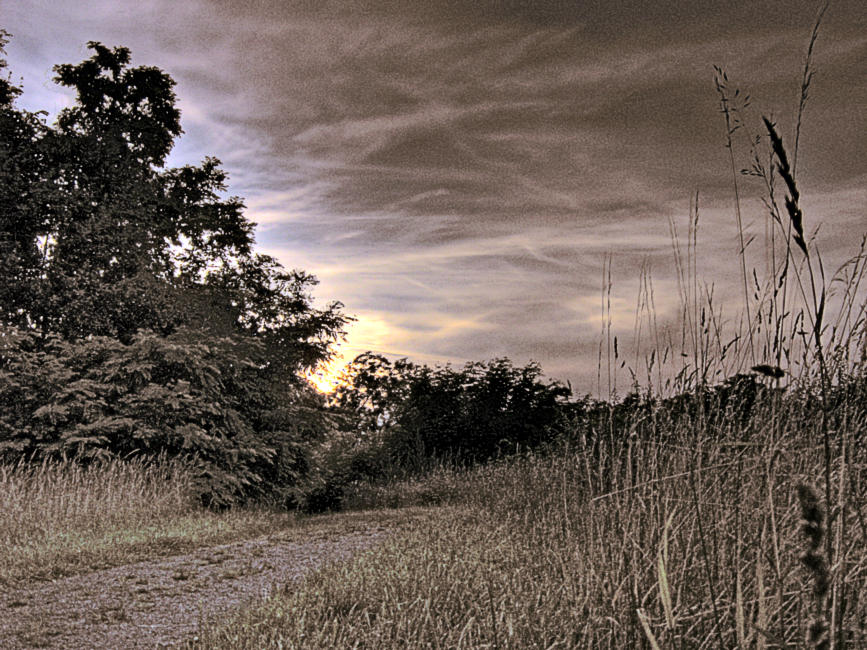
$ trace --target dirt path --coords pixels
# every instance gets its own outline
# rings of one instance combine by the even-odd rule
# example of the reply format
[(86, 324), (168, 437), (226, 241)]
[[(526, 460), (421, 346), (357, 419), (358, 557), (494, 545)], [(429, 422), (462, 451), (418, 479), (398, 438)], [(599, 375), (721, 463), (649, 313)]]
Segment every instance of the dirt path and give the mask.
[(257, 539), (201, 549), (189, 554), (108, 569), (6, 592), (0, 596), (0, 648), (11, 650), (22, 648), (109, 649), (173, 647), (193, 637), (201, 620), (215, 618), (229, 613), (238, 606), (302, 576), (327, 562), (342, 559), (382, 541), (389, 532), (385, 527), (375, 526), (363, 531), (311, 530), (308, 535), (290, 531)]

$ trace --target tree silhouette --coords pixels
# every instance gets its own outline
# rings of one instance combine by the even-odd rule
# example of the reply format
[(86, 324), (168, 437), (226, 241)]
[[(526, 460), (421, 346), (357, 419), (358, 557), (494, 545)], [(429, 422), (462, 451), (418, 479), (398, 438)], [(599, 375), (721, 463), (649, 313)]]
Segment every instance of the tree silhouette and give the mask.
[[(273, 488), (272, 484), (294, 480), (303, 466), (304, 440), (324, 433), (321, 402), (301, 378), (301, 372), (328, 358), (347, 321), (339, 302), (315, 309), (311, 292), (317, 280), (303, 271), (284, 269), (274, 258), (254, 253), (253, 224), (245, 217), (242, 200), (225, 196), (226, 175), (216, 158), (206, 158), (201, 165), (168, 170), (163, 164), (182, 128), (171, 77), (154, 67), (130, 67), (130, 50), (90, 42), (93, 55), (82, 63), (55, 66), (56, 82), (75, 91), (76, 101), (49, 126), (42, 116), (15, 107), (20, 90), (5, 78), (0, 81), (0, 324), (4, 329), (0, 353), (0, 453), (67, 453), (85, 458), (129, 452), (186, 454), (197, 459), (212, 500), (218, 502)], [(9, 35), (0, 34), (0, 55)]]

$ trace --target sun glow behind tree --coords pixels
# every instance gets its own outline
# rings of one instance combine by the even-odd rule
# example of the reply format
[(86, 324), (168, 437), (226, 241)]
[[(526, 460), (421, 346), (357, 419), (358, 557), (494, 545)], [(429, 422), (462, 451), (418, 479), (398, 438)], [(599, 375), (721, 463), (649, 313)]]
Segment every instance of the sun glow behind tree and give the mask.
[(0, 326), (5, 330), (0, 353), (0, 459), (42, 458), (58, 455), (76, 459), (168, 455), (188, 458), (197, 468), (201, 500), (220, 505), (266, 496), (284, 501), (309, 466), (305, 456), (326, 430), (321, 398), (302, 379), (303, 373), (329, 358), (348, 321), (339, 302), (314, 308), (315, 277), (298, 269), (290, 270), (254, 249), (253, 227), (241, 198), (226, 195), (226, 175), (216, 158), (206, 157), (201, 164), (170, 168), (164, 164), (181, 130), (171, 77), (154, 67), (130, 67), (130, 50), (89, 43), (93, 56), (79, 65), (56, 65), (56, 82), (75, 91), (77, 100), (48, 125), (44, 115), (17, 108), (15, 100), (21, 91), (2, 76), (5, 33), (0, 30)]

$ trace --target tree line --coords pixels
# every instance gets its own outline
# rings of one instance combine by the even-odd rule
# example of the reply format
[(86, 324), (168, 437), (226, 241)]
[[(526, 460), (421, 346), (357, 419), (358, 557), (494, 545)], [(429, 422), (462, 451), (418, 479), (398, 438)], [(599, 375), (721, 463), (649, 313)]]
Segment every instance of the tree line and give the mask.
[[(129, 49), (90, 42), (91, 57), (81, 63), (54, 66), (55, 82), (74, 91), (76, 101), (48, 125), (44, 112), (29, 112), (15, 105), (22, 89), (11, 82), (4, 58), (0, 63), (0, 460), (62, 456), (84, 462), (135, 455), (183, 457), (193, 465), (203, 502), (218, 506), (259, 498), (297, 504), (299, 486), (314, 473), (318, 449), (338, 439), (383, 440), (382, 462), (409, 470), (448, 455), (477, 463), (521, 444), (537, 444), (558, 418), (556, 406), (569, 392), (557, 384), (542, 381), (537, 365), (516, 369), (504, 360), (457, 369), (434, 369), (366, 354), (354, 362), (338, 395), (329, 402), (303, 379), (304, 372), (329, 359), (350, 320), (339, 301), (318, 309), (313, 302), (314, 277), (254, 251), (254, 224), (246, 218), (242, 199), (226, 196), (226, 175), (215, 157), (198, 164), (169, 169), (165, 160), (182, 132), (172, 78), (155, 67), (131, 67)], [(0, 56), (10, 35), (0, 31)]]
[(172, 78), (154, 67), (131, 67), (129, 49), (91, 42), (87, 61), (55, 66), (55, 82), (74, 91), (76, 101), (48, 125), (44, 113), (24, 111), (15, 104), (22, 90), (11, 82), (2, 54), (9, 35), (0, 30), (0, 462), (29, 462), (57, 456), (88, 464), (111, 458), (179, 458), (190, 465), (201, 501), (216, 508), (254, 500), (313, 510), (339, 507), (342, 491), (353, 482), (414, 476), (442, 464), (466, 466), (558, 443), (589, 445), (600, 460), (612, 456), (612, 447), (629, 443), (625, 430), (646, 438), (658, 436), (679, 419), (745, 437), (752, 411), (779, 394), (766, 388), (759, 376), (745, 375), (664, 400), (636, 390), (615, 403), (571, 396), (571, 388), (545, 378), (537, 363), (516, 368), (508, 359), (434, 368), (370, 353), (362, 354), (348, 366), (334, 395), (324, 397), (304, 379), (305, 373), (331, 358), (351, 319), (338, 301), (319, 308), (313, 302), (315, 277), (255, 251), (254, 225), (245, 215), (242, 199), (226, 195), (227, 176), (215, 158), (179, 168), (166, 167), (166, 158), (182, 132)]

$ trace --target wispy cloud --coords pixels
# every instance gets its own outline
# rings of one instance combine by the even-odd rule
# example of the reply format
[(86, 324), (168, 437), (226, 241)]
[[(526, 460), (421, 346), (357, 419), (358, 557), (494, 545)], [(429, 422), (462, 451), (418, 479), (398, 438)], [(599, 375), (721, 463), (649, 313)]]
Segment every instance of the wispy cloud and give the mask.
[[(175, 77), (185, 131), (171, 164), (194, 162), (209, 154), (221, 158), (230, 174), (230, 192), (244, 197), (262, 250), (319, 276), (321, 300), (342, 300), (357, 318), (345, 350), (371, 349), (426, 361), (511, 356), (518, 362), (536, 358), (551, 375), (573, 379), (580, 391), (594, 388), (599, 335), (600, 266), (605, 253), (614, 253), (616, 332), (627, 337), (633, 326), (640, 264), (652, 266), (660, 319), (673, 319), (678, 311), (667, 221), (684, 222), (694, 190), (701, 190), (700, 269), (737, 308), (737, 251), (724, 129), (712, 83), (712, 64), (723, 64), (756, 104), (790, 132), (804, 42), (815, 10), (812, 2), (695, 3), (591, 0), (579, 3), (509, 0), (403, 2), (379, 0), (353, 2), (223, 2), (152, 0), (121, 6), (111, 0), (34, 2), (4, 6), (4, 19), (15, 36), (8, 49), (12, 73), (24, 76), (27, 106), (57, 111), (70, 100), (47, 83), (51, 64), (82, 59), (87, 39), (131, 47), (136, 64), (158, 65)], [(854, 231), (863, 231), (867, 164), (867, 89), (861, 80), (866, 46), (860, 2), (840, 0), (831, 6), (817, 52), (817, 67), (803, 133), (802, 181), (810, 222), (827, 221), (822, 233), (827, 259), (843, 260)], [(748, 231), (761, 236), (765, 218), (757, 187), (741, 178)]]

